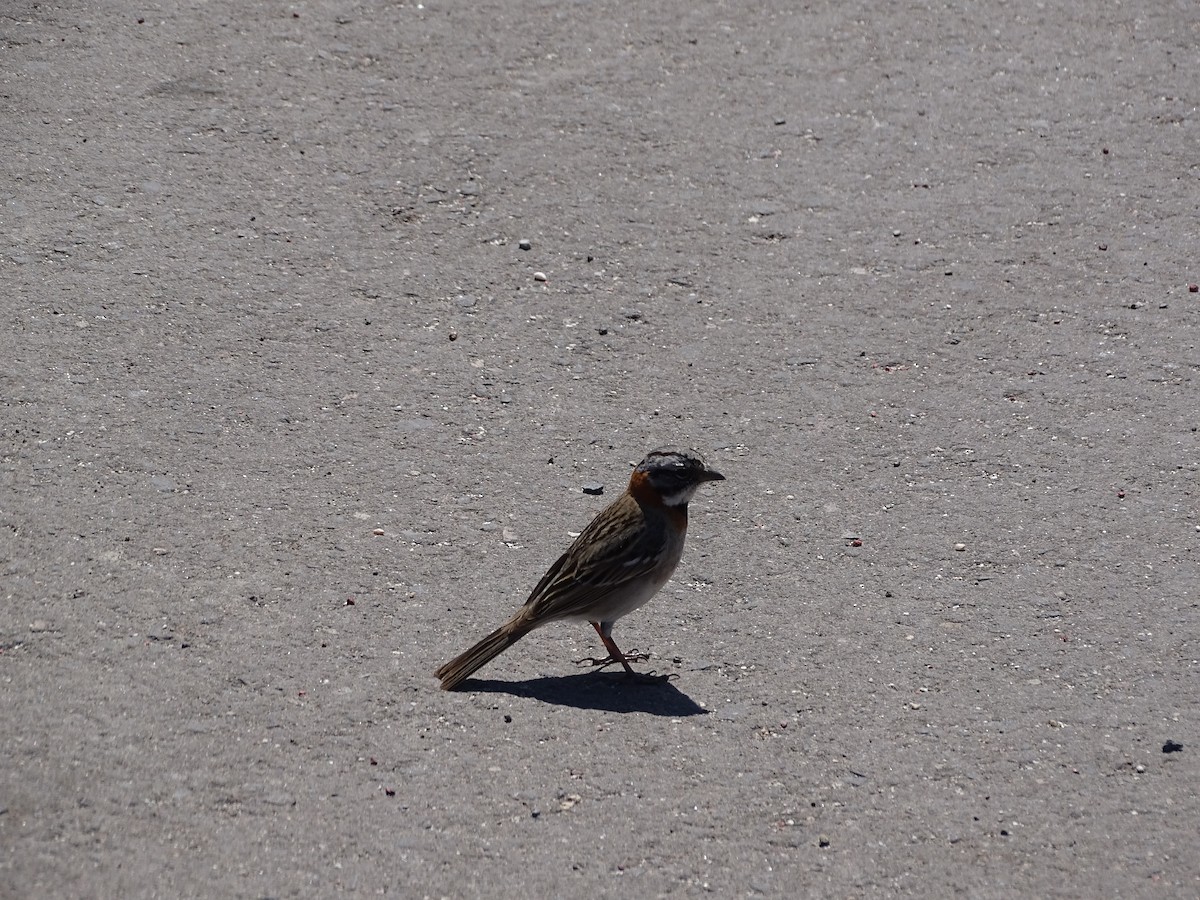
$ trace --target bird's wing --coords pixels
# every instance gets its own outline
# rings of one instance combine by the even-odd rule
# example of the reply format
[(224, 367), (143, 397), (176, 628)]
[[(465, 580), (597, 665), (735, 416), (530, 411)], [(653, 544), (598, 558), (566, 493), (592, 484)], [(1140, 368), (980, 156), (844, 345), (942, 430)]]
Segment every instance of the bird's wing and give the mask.
[[(622, 515), (598, 516), (554, 564), (533, 590), (526, 604), (527, 614), (541, 621), (564, 618), (586, 617), (588, 610), (598, 601), (636, 581), (644, 578), (661, 564), (668, 551), (663, 535), (645, 526), (641, 511), (631, 500), (633, 508)], [(638, 527), (630, 527), (629, 515), (638, 515)]]

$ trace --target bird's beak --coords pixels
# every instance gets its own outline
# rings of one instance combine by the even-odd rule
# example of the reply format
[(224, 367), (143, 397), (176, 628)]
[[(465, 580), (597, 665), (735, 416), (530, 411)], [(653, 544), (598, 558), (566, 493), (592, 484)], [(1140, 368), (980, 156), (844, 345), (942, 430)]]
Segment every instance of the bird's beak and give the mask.
[(716, 481), (725, 480), (725, 476), (714, 470), (710, 469), (706, 469), (703, 474), (703, 481)]

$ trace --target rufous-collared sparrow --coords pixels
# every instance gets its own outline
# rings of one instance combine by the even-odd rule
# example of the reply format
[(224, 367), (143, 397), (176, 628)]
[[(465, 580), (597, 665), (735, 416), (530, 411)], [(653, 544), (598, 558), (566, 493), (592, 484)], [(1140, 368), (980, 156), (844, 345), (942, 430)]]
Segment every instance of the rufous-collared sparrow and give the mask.
[(444, 690), (452, 690), (484, 665), (533, 630), (555, 620), (587, 621), (595, 628), (609, 656), (596, 665), (620, 663), (631, 677), (635, 674), (629, 663), (647, 657), (628, 657), (620, 651), (610, 635), (615, 621), (645, 604), (669, 580), (681, 557), (686, 536), (688, 503), (702, 482), (724, 480), (724, 476), (708, 467), (696, 452), (665, 448), (651, 451), (636, 468), (623, 495), (599, 513), (538, 583), (521, 609), (505, 624), (435, 672)]

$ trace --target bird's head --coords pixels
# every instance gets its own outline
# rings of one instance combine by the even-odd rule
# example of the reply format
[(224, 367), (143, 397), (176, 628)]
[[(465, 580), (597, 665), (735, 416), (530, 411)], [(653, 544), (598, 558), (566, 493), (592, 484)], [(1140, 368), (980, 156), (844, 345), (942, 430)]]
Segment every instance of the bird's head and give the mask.
[(652, 450), (638, 465), (631, 476), (630, 489), (635, 496), (651, 494), (665, 507), (685, 507), (701, 484), (710, 481), (725, 480), (723, 475), (708, 467), (696, 451), (668, 448)]

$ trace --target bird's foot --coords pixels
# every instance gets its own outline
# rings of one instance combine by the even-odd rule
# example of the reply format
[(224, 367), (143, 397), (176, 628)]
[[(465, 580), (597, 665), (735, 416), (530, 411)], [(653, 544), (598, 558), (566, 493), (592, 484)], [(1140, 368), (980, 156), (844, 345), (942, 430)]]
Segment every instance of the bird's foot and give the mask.
[(625, 669), (624, 673), (617, 673), (617, 678), (626, 683), (645, 685), (662, 684), (677, 678), (678, 674), (659, 675), (652, 671), (648, 672), (636, 672), (629, 664), (633, 662), (644, 662), (650, 660), (650, 654), (635, 651), (614, 655), (601, 659), (588, 657), (577, 661), (577, 665), (587, 666), (601, 670), (615, 664), (621, 664)]
[(644, 662), (650, 660), (650, 654), (634, 651), (618, 655), (610, 655), (602, 659), (587, 657), (576, 661), (577, 665), (603, 669), (615, 664), (620, 664), (626, 668), (628, 674), (635, 675), (629, 667), (629, 663), (636, 662)]

